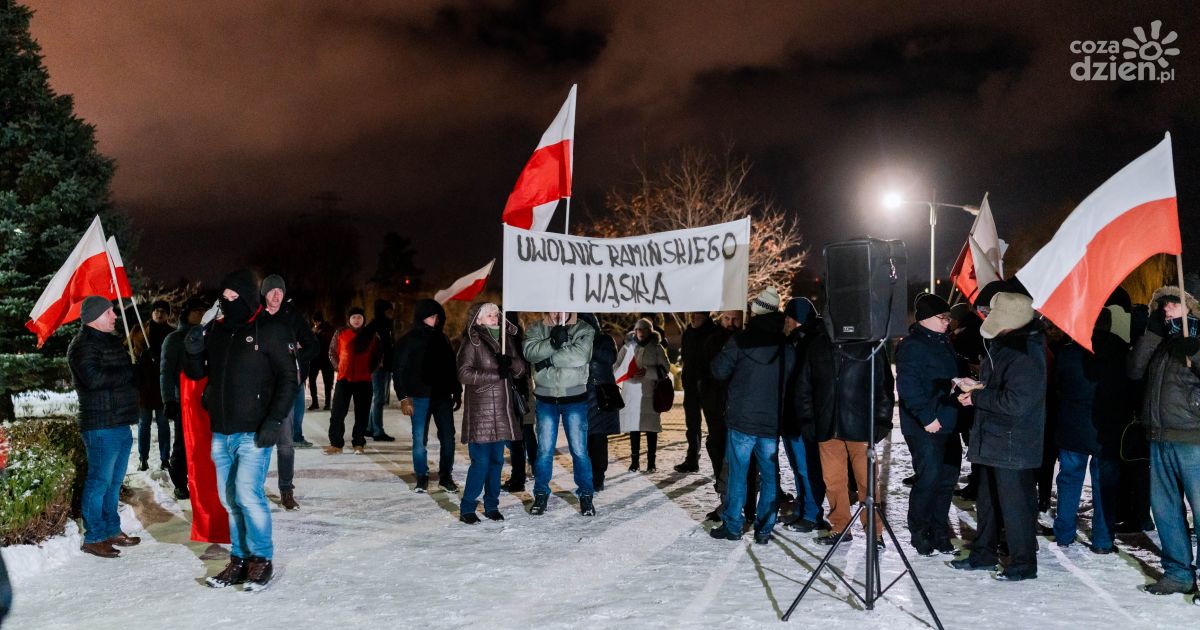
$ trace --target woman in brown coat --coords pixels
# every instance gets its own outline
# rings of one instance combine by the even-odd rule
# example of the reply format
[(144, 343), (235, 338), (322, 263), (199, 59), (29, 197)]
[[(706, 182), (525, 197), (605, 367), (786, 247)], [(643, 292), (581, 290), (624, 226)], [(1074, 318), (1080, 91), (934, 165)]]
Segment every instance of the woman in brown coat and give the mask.
[(498, 509), (501, 471), (504, 463), (505, 443), (522, 438), (521, 420), (514, 411), (511, 380), (525, 375), (528, 366), (522, 356), (516, 327), (505, 321), (506, 347), (501, 355), (499, 308), (490, 302), (472, 305), (468, 313), (468, 325), (457, 355), (457, 375), (464, 388), (462, 431), (462, 441), (468, 445), (470, 464), (460, 506), (460, 521), (473, 525), (481, 520), (476, 513), (478, 496), (483, 492), (485, 516), (492, 520), (504, 520)]

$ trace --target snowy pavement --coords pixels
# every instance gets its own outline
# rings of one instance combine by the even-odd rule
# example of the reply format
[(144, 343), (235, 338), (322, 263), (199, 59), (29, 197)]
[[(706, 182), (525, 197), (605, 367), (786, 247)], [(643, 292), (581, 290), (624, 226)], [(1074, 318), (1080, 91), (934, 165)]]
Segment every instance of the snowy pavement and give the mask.
[[(397, 443), (368, 442), (366, 455), (325, 456), (317, 449), (297, 450), (296, 496), (303, 509), (290, 513), (273, 504), (276, 577), (268, 591), (255, 594), (205, 588), (202, 579), (222, 567), (228, 554), (217, 547), (189, 542), (189, 505), (171, 500), (165, 472), (131, 473), (127, 481), (135, 493), (121, 511), (130, 532), (145, 539), (113, 561), (79, 553), (76, 538), (48, 553), (53, 562), (30, 562), (28, 549), (5, 549), (5, 558), (24, 560), (14, 572), (15, 607), (6, 629), (225, 628), (460, 628), (472, 625), (493, 628), (757, 628), (776, 625), (827, 549), (812, 542), (813, 535), (778, 531), (769, 545), (711, 540), (702, 516), (717, 504), (710, 479), (703, 474), (681, 475), (671, 470), (684, 454), (683, 415), (678, 407), (665, 416), (656, 474), (628, 473), (628, 439), (613, 437), (608, 483), (596, 499), (597, 517), (579, 516), (562, 438), (548, 512), (539, 518), (525, 514), (529, 494), (500, 496), (506, 521), (469, 526), (457, 522), (457, 496), (438, 490), (426, 495), (414, 493), (407, 418), (389, 409), (384, 422)], [(1063, 552), (1042, 537), (1037, 580), (1012, 584), (993, 581), (987, 572), (959, 572), (944, 565), (948, 557), (923, 558), (904, 547), (945, 627), (1066, 628), (1198, 628), (1200, 609), (1183, 596), (1153, 597), (1136, 590), (1158, 571), (1154, 537), (1138, 536), (1118, 541), (1122, 553), (1097, 557), (1077, 544)], [(902, 578), (871, 611), (865, 611), (834, 576), (824, 573), (793, 615), (791, 623), (802, 628), (835, 621), (859, 628), (929, 628), (930, 618), (910, 579)], [(899, 481), (911, 471), (906, 450), (897, 430), (884, 446), (889, 518), (903, 542), (907, 489)], [(864, 537), (858, 531), (852, 543), (834, 555), (834, 562), (860, 590), (864, 579)], [(323, 446), (329, 413), (308, 412), (305, 436)], [(885, 586), (903, 569), (890, 540), (881, 561)], [(956, 504), (953, 524), (973, 536), (974, 523), (970, 504)], [(463, 485), (468, 458), (460, 443), (454, 476)], [(436, 461), (436, 436), (430, 436), (431, 459)], [(267, 486), (276, 495), (274, 465)]]

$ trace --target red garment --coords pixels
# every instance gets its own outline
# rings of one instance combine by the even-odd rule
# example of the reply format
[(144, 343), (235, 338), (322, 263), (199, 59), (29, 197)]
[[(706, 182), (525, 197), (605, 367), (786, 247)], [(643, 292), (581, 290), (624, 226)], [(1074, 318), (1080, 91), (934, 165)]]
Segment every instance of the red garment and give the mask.
[(370, 381), (374, 370), (378, 365), (380, 360), (380, 349), (378, 339), (373, 338), (365, 352), (356, 352), (355, 343), (358, 336), (363, 334), (374, 335), (367, 327), (362, 327), (357, 331), (345, 326), (336, 333), (330, 353), (334, 369), (337, 373), (337, 381), (359, 382)]
[(194, 542), (229, 543), (230, 538), (228, 514), (220, 501), (217, 489), (215, 465), (211, 457), (211, 445), (212, 435), (209, 415), (200, 401), (208, 379), (194, 380), (180, 374), (180, 392), (183, 430), (187, 457), (189, 489), (193, 516), (191, 538)]

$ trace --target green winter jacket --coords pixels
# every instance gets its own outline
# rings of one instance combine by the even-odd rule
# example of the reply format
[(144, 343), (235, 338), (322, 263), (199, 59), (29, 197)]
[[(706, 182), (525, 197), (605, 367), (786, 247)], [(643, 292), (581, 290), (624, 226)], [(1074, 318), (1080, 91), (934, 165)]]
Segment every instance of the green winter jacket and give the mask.
[(573, 313), (568, 322), (568, 341), (556, 350), (551, 343), (550, 333), (555, 321), (544, 319), (528, 327), (523, 347), (525, 358), (532, 367), (547, 359), (551, 360), (550, 365), (534, 371), (534, 396), (558, 398), (585, 395), (589, 374), (589, 366), (595, 330), (592, 326), (579, 322)]

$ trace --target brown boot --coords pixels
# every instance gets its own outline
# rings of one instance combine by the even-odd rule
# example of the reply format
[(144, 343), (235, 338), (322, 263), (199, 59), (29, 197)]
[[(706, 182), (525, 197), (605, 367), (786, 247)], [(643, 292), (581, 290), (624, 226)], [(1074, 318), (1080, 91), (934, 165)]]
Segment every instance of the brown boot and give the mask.
[(206, 579), (206, 584), (213, 588), (224, 588), (234, 584), (239, 584), (245, 582), (247, 571), (247, 563), (245, 559), (231, 555), (229, 562), (223, 570), (216, 575)]
[(330, 445), (323, 448), (323, 453), (327, 455), (334, 455), (343, 453), (343, 448)]
[(109, 541), (107, 540), (91, 543), (85, 543), (80, 546), (81, 551), (103, 558), (116, 558), (120, 556), (119, 550), (115, 549)]
[(262, 590), (266, 588), (273, 575), (273, 566), (271, 560), (259, 557), (251, 556), (248, 563), (248, 567), (245, 582), (245, 591), (249, 592)]
[(289, 490), (280, 490), (281, 504), (287, 511), (298, 510), (300, 507), (294, 497), (294, 491), (289, 489)]
[(112, 545), (124, 547), (130, 547), (138, 545), (141, 541), (141, 537), (130, 536), (122, 532), (117, 535), (112, 537), (107, 541)]

